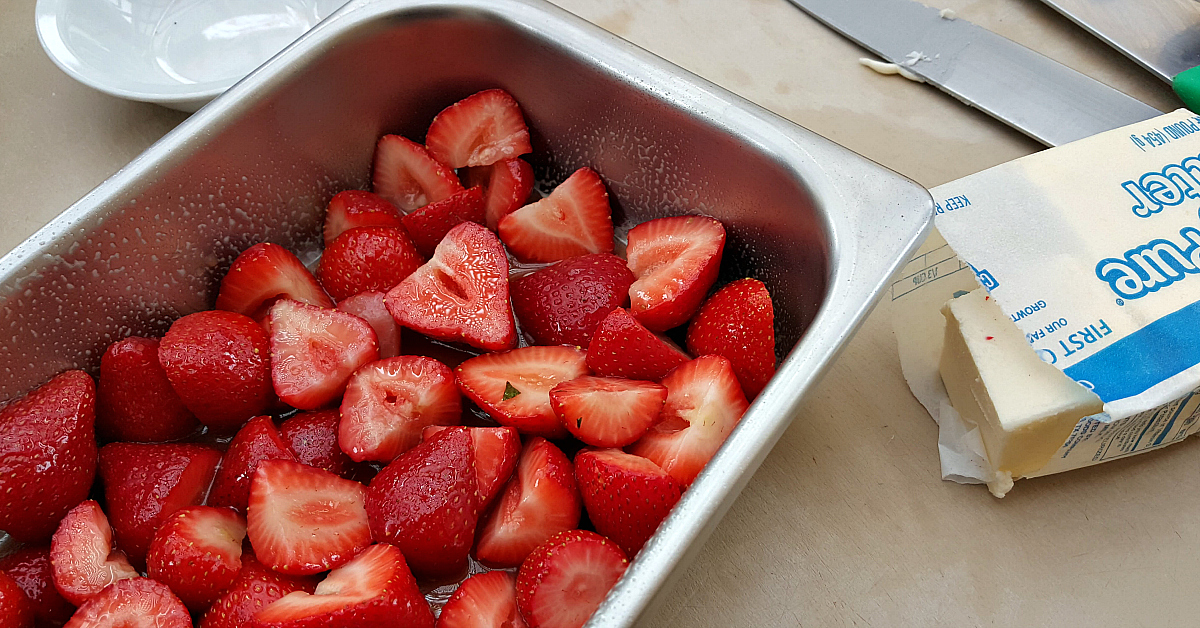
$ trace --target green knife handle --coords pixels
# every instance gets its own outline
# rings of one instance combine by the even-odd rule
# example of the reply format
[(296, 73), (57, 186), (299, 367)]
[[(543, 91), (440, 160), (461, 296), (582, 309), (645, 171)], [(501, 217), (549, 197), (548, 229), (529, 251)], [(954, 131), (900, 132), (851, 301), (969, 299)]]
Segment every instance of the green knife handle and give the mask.
[(1200, 65), (1187, 70), (1182, 71), (1173, 78), (1172, 85), (1175, 92), (1181, 99), (1187, 108), (1195, 113), (1200, 113)]

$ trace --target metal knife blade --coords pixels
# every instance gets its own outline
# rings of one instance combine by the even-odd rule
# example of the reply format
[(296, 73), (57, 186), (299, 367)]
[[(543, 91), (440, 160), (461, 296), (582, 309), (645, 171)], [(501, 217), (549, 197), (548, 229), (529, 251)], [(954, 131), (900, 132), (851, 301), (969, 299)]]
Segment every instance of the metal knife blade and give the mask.
[(941, 17), (941, 11), (910, 0), (790, 0), (793, 4), (860, 45), (891, 62), (896, 63), (967, 104), (976, 107), (1048, 146), (1056, 146), (1162, 114), (1156, 109), (1027, 48), (962, 19)]

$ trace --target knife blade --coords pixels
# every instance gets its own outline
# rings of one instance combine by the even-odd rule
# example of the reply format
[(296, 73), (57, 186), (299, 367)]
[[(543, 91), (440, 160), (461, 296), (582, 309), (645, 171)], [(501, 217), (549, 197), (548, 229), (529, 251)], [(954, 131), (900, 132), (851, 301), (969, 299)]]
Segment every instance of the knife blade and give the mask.
[(796, 6), (841, 34), (883, 58), (902, 67), (962, 101), (976, 107), (1048, 146), (1055, 146), (1160, 115), (1160, 111), (1023, 46), (962, 19), (949, 16), (912, 0), (789, 0)]

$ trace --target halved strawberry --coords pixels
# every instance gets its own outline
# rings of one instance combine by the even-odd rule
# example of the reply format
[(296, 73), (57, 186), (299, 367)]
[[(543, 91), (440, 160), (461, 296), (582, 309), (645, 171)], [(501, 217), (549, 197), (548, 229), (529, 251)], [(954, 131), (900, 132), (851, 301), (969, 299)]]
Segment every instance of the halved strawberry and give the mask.
[(410, 212), (432, 202), (442, 200), (463, 189), (452, 171), (437, 161), (423, 146), (397, 135), (384, 135), (378, 142), (374, 156), (373, 175), (373, 191), (404, 212)]
[[(50, 628), (63, 625), (70, 617), (74, 611), (74, 606), (65, 600), (54, 586), (53, 569), (51, 562), (49, 546), (21, 548), (0, 560), (0, 570), (10, 577), (31, 601), (37, 628)], [(0, 617), (4, 616), (4, 611), (0, 609)]]
[(351, 375), (360, 367), (379, 358), (374, 329), (364, 320), (340, 310), (320, 308), (285, 299), (276, 303), (270, 310), (271, 336), (271, 370), (274, 389), (281, 400), (298, 409), (313, 410), (337, 400), (342, 394)]
[(516, 579), (514, 575), (504, 571), (492, 571), (473, 575), (461, 584), (443, 607), (437, 623), (437, 628), (528, 628), (516, 607)]
[(159, 360), (173, 388), (185, 405), (201, 422), (220, 433), (232, 433), (253, 416), (265, 413), (276, 399), (271, 383), (270, 342), (267, 333), (257, 322), (242, 314), (216, 310), (190, 314), (175, 321), (160, 343)]
[(209, 506), (231, 508), (240, 513), (245, 513), (248, 505), (251, 481), (260, 462), (273, 459), (292, 460), (296, 459), (269, 416), (259, 416), (248, 422), (231, 440), (217, 472), (206, 502)]
[(109, 441), (160, 442), (180, 439), (194, 432), (199, 426), (197, 419), (184, 405), (172, 387), (159, 361), (159, 340), (151, 338), (127, 337), (110, 345), (101, 358), (96, 407), (96, 428), (100, 437)]
[(443, 200), (432, 202), (404, 216), (402, 222), (420, 253), (428, 257), (432, 255), (438, 244), (452, 228), (463, 222), (474, 222), (482, 225), (485, 220), (485, 210), (482, 189), (477, 186), (456, 193)]
[(247, 628), (252, 625), (253, 616), (273, 602), (295, 591), (314, 592), (317, 582), (312, 576), (289, 576), (267, 569), (250, 553), (244, 553), (241, 559), (242, 567), (232, 587), (211, 606), (199, 624), (199, 628)]
[[(516, 465), (521, 448), (519, 434), (515, 429), (507, 427), (469, 427), (474, 457), (481, 512), (487, 506), (511, 477)], [(442, 426), (426, 426), (422, 432), (422, 441), (430, 440), (435, 434), (451, 428)]]
[(366, 505), (374, 540), (393, 544), (402, 551), (414, 574), (423, 578), (444, 578), (461, 574), (467, 566), (467, 558), (479, 513), (479, 497), (470, 435), (466, 428), (456, 427), (447, 429), (399, 456), (373, 479), (367, 492)]
[(629, 231), (626, 251), (628, 265), (637, 278), (629, 290), (632, 314), (651, 331), (663, 331), (683, 324), (696, 312), (718, 274), (726, 237), (725, 229), (717, 219), (701, 216), (678, 216), (652, 220), (638, 225)]
[(635, 278), (620, 258), (607, 252), (570, 258), (511, 281), (510, 288), (514, 311), (524, 332), (537, 344), (555, 345), (560, 344), (587, 346), (600, 323), (609, 313), (627, 302), (629, 288)]
[(465, 186), (483, 186), (485, 195), (485, 204), (486, 226), (495, 232), (500, 220), (526, 203), (535, 183), (534, 173), (531, 164), (519, 158), (512, 158), (499, 161), (489, 166), (483, 166), (465, 169), (464, 178)]
[(438, 245), (431, 260), (386, 294), (385, 305), (399, 324), (440, 340), (465, 343), (489, 351), (513, 348), (517, 342), (515, 325), (508, 295), (508, 261), (502, 245), (494, 234), (481, 225), (465, 221), (454, 227)]
[(716, 453), (737, 424), (748, 407), (748, 403), (727, 358), (709, 355), (703, 356), (679, 366), (661, 381), (669, 391), (660, 422), (653, 426), (642, 439), (629, 447), (629, 452), (649, 459), (685, 486), (689, 486), (707, 463)]
[(458, 388), (482, 409), (503, 425), (513, 427), (522, 433), (558, 438), (565, 435), (565, 430), (550, 405), (549, 391), (558, 384), (587, 374), (586, 354), (574, 347), (524, 347), (505, 352), (486, 354), (464, 361), (455, 371)]
[(331, 199), (327, 209), (323, 231), (324, 244), (327, 248), (331, 242), (343, 233), (353, 228), (378, 226), (383, 227), (401, 227), (400, 214), (396, 207), (380, 196), (371, 192), (356, 190), (347, 190), (337, 194)]
[(662, 385), (648, 381), (583, 376), (557, 385), (549, 393), (552, 406), (560, 421), (572, 435), (589, 445), (600, 447), (623, 447), (636, 441), (656, 422), (667, 396), (667, 389)]
[(74, 370), (57, 375), (50, 381), (0, 410), (0, 527), (21, 542), (43, 541), (53, 534), (63, 516), (88, 496), (96, 472), (97, 450), (95, 431), (95, 388), (91, 377), (82, 371)]
[(498, 232), (504, 243), (515, 256), (526, 262), (552, 262), (589, 253), (613, 252), (614, 248), (614, 232), (608, 195), (603, 182), (593, 170), (585, 167), (578, 170), (551, 192), (546, 198), (516, 210), (498, 222)]
[(773, 305), (767, 288), (760, 280), (747, 278), (732, 282), (715, 292), (704, 304), (689, 326), (686, 340), (689, 351), (696, 355), (715, 354), (729, 359), (741, 385), (748, 398), (753, 399), (766, 385), (775, 372), (775, 349)]
[(367, 548), (346, 564), (333, 570), (317, 586), (312, 594), (303, 591), (290, 593), (254, 615), (253, 627), (258, 628), (353, 628), (369, 626), (379, 628), (431, 628), (435, 625), (433, 615), (400, 551), (390, 545), (378, 544)]
[(387, 291), (424, 264), (424, 258), (403, 228), (374, 226), (350, 229), (328, 244), (322, 256), (317, 272), (321, 284), (333, 298), (339, 301), (365, 291)]
[(517, 580), (517, 606), (531, 628), (581, 628), (600, 606), (609, 591), (621, 577), (628, 565), (628, 560), (619, 547), (611, 541), (593, 532), (574, 529), (555, 536), (530, 555), (521, 566)]
[(598, 375), (608, 377), (621, 377), (640, 380), (659, 380), (674, 368), (691, 359), (669, 340), (648, 330), (625, 309), (617, 308), (608, 314), (596, 329), (587, 350), (587, 366)]
[(650, 460), (615, 449), (585, 449), (577, 454), (574, 461), (576, 475), (585, 509), (597, 532), (617, 543), (628, 556), (636, 555), (681, 498), (683, 486)]
[(348, 478), (356, 469), (355, 462), (340, 449), (338, 442), (338, 429), (341, 418), (338, 408), (311, 412), (301, 412), (285, 420), (279, 428), (279, 435), (295, 455), (295, 459), (300, 463), (322, 469), (339, 476)]
[(247, 518), (247, 533), (258, 559), (272, 569), (287, 574), (306, 575), (328, 570), (347, 563), (357, 553), (370, 544), (371, 534), (364, 505), (366, 489), (359, 483), (341, 478), (323, 470), (294, 462), (281, 460), (268, 460), (260, 463), (252, 481)]
[(420, 442), (422, 428), (429, 425), (453, 425), (460, 421), (462, 412), (461, 397), (454, 383), (453, 374), (448, 367), (434, 359), (418, 356), (397, 356), (365, 365), (352, 376), (342, 401), (339, 441), (342, 450), (358, 462), (370, 460), (388, 463)]
[(333, 303), (312, 274), (293, 253), (280, 245), (268, 242), (254, 245), (239, 255), (221, 282), (215, 309), (229, 311), (250, 316), (256, 320), (261, 320), (276, 298), (285, 297), (320, 307), (333, 307)]
[(377, 291), (367, 291), (352, 296), (338, 302), (337, 309), (357, 316), (367, 321), (375, 331), (380, 358), (390, 358), (400, 354), (401, 342), (401, 334), (400, 329), (384, 304), (384, 293)]
[(150, 578), (134, 578), (120, 581), (106, 588), (81, 606), (67, 623), (65, 628), (192, 628), (191, 617), (186, 607), (173, 593), (168, 586)]
[(517, 101), (503, 89), (489, 89), (472, 95), (444, 109), (433, 119), (427, 132), (426, 143), (430, 153), (443, 164), (455, 169), (467, 166), (486, 166), (506, 158), (513, 158), (532, 151), (527, 128)]
[(5, 573), (0, 572), (0, 628), (33, 628), (35, 619), (35, 608), (33, 603), (16, 581)]
[(77, 606), (118, 580), (141, 577), (131, 565), (124, 552), (113, 548), (113, 531), (105, 514), (97, 502), (88, 499), (72, 509), (62, 520), (51, 541), (50, 559), (55, 587), (66, 601)]
[(572, 464), (559, 448), (539, 436), (528, 441), (521, 454), (516, 473), (505, 487), (495, 508), (489, 513), (479, 529), (475, 552), (476, 558), (484, 565), (495, 568), (507, 568), (519, 566), (534, 549), (556, 534), (578, 527), (581, 514), (581, 503)]
[(214, 449), (192, 444), (149, 444), (113, 443), (104, 446), (99, 453), (99, 471), (104, 484), (104, 492), (109, 515), (118, 545), (125, 551), (134, 566), (143, 566), (147, 550), (157, 529), (171, 514), (184, 507), (203, 503), (222, 455)]
[(169, 586), (191, 611), (199, 613), (206, 611), (219, 596), (232, 586), (241, 570), (242, 542), (246, 535), (246, 521), (234, 510), (205, 506), (192, 506), (173, 513), (157, 531), (147, 556), (148, 576)]

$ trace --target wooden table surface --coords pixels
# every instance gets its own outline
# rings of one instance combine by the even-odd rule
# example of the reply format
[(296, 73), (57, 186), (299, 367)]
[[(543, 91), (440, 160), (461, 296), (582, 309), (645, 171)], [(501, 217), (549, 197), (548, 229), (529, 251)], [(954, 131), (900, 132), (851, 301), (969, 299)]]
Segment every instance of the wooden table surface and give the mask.
[[(841, 356), (666, 601), (643, 625), (698, 627), (823, 625), (1200, 626), (1200, 499), (1192, 480), (1200, 476), (1200, 452), (1196, 439), (1161, 451), (1053, 477), (1020, 482), (1008, 497), (996, 501), (981, 487), (942, 482), (939, 473), (936, 426), (908, 391), (900, 372), (886, 304), (881, 304)], [(875, 74), (856, 63), (865, 53), (781, 0), (555, 0), (563, 7), (683, 67), (930, 187), (1038, 150), (1040, 146), (928, 86)], [(0, 0), (0, 217), (0, 252), (10, 249), (185, 118), (185, 114), (105, 96), (74, 82), (47, 60), (34, 35), (33, 0)], [(1165, 111), (1179, 106), (1166, 87), (1035, 0), (926, 0), (1065, 63)]]

